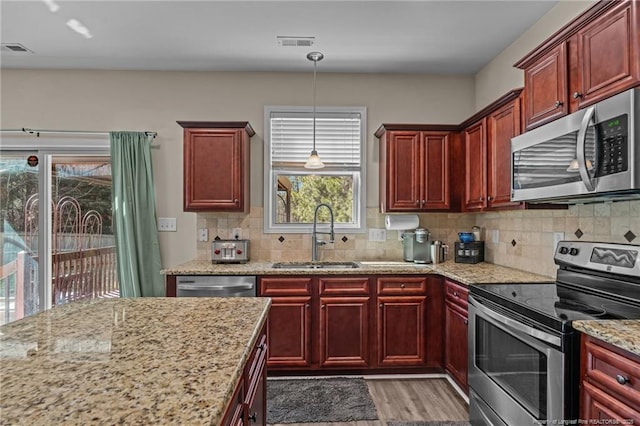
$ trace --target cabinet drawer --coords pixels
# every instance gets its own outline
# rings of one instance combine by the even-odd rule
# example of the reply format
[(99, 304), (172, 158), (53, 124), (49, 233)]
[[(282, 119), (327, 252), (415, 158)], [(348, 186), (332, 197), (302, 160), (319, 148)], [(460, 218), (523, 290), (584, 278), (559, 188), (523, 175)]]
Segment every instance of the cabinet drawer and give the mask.
[(602, 388), (605, 392), (615, 396), (624, 401), (637, 410), (640, 410), (640, 359), (615, 348), (609, 345), (605, 346), (598, 341), (587, 336), (583, 336), (584, 342), (583, 349), (585, 353), (585, 377), (592, 383)]
[(319, 291), (321, 295), (369, 295), (370, 289), (368, 277), (341, 277), (339, 278), (319, 278)]
[(468, 303), (467, 301), (468, 293), (468, 289), (467, 287), (452, 281), (445, 279), (445, 296), (447, 300), (452, 303), (460, 306), (467, 310)]
[(404, 276), (402, 277), (386, 277), (377, 279), (377, 293), (380, 295), (426, 295), (427, 285), (427, 277), (422, 277)]
[(259, 288), (260, 296), (274, 297), (283, 296), (306, 296), (311, 295), (312, 289), (312, 278), (279, 278), (261, 278)]

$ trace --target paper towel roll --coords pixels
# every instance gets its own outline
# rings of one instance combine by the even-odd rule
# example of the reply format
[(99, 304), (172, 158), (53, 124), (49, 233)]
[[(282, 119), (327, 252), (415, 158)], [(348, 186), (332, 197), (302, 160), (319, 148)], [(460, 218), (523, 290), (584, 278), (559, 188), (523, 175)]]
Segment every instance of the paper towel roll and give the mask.
[(387, 230), (407, 230), (414, 229), (419, 227), (419, 219), (417, 215), (402, 214), (400, 215), (385, 215), (385, 226)]

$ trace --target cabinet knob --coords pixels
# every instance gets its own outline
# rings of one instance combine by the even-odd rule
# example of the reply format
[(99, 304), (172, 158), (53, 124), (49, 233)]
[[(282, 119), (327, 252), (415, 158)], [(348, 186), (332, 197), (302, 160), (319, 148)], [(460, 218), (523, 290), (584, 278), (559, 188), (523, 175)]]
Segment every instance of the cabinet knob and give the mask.
[(453, 297), (457, 297), (455, 298), (459, 297), (459, 295), (455, 290), (453, 294), (455, 296)]
[(258, 346), (258, 350), (261, 351), (265, 349), (266, 345), (267, 344), (263, 343)]
[(582, 93), (575, 91), (577, 92), (574, 92), (572, 96), (573, 96), (574, 99), (577, 99), (582, 97), (583, 95)]
[(381, 308), (383, 308), (383, 303), (380, 303), (379, 306)]
[(310, 308), (310, 304), (308, 303), (306, 303), (305, 306), (305, 308)]
[(234, 199), (234, 203), (238, 203), (240, 201), (238, 199)]
[(419, 199), (418, 201), (417, 199), (415, 202), (416, 205), (419, 205), (420, 203)]
[(324, 305), (323, 303), (321, 306), (322, 309), (325, 309), (326, 307), (325, 303)]
[(488, 201), (492, 201), (493, 199), (493, 197), (492, 196), (488, 196), (487, 199)]
[(466, 318), (464, 321), (465, 326), (466, 325), (468, 325), (468, 321)]
[(400, 283), (400, 288), (404, 288), (403, 289), (405, 288), (405, 284), (403, 282), (401, 285)]
[(558, 100), (554, 103), (555, 108), (557, 108), (563, 105), (563, 102)]
[(479, 200), (481, 202), (485, 201), (484, 200), (484, 197), (480, 197)]
[(257, 417), (258, 413), (257, 412), (253, 412), (255, 413), (248, 415), (248, 420), (255, 423), (256, 421), (257, 423)]
[(616, 380), (619, 384), (624, 385), (630, 382), (628, 378), (623, 376), (619, 374), (617, 375), (616, 376)]

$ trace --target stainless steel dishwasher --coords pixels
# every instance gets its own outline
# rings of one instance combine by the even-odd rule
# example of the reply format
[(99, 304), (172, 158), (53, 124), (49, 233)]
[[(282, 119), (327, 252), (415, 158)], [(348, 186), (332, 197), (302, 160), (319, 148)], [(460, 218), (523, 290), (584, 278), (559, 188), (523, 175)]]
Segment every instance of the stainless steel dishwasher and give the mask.
[(229, 276), (207, 275), (200, 275), (196, 276), (177, 276), (177, 297), (253, 297), (257, 296), (256, 276)]

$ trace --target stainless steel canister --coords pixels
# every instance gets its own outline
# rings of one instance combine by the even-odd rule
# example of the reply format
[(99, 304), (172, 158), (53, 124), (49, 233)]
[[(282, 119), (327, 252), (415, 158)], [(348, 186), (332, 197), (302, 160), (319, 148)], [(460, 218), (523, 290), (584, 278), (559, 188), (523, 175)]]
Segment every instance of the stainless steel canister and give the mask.
[(433, 264), (436, 264), (444, 261), (444, 249), (442, 243), (442, 241), (437, 240), (433, 240), (431, 245), (430, 248), (431, 252), (431, 256), (430, 256)]

